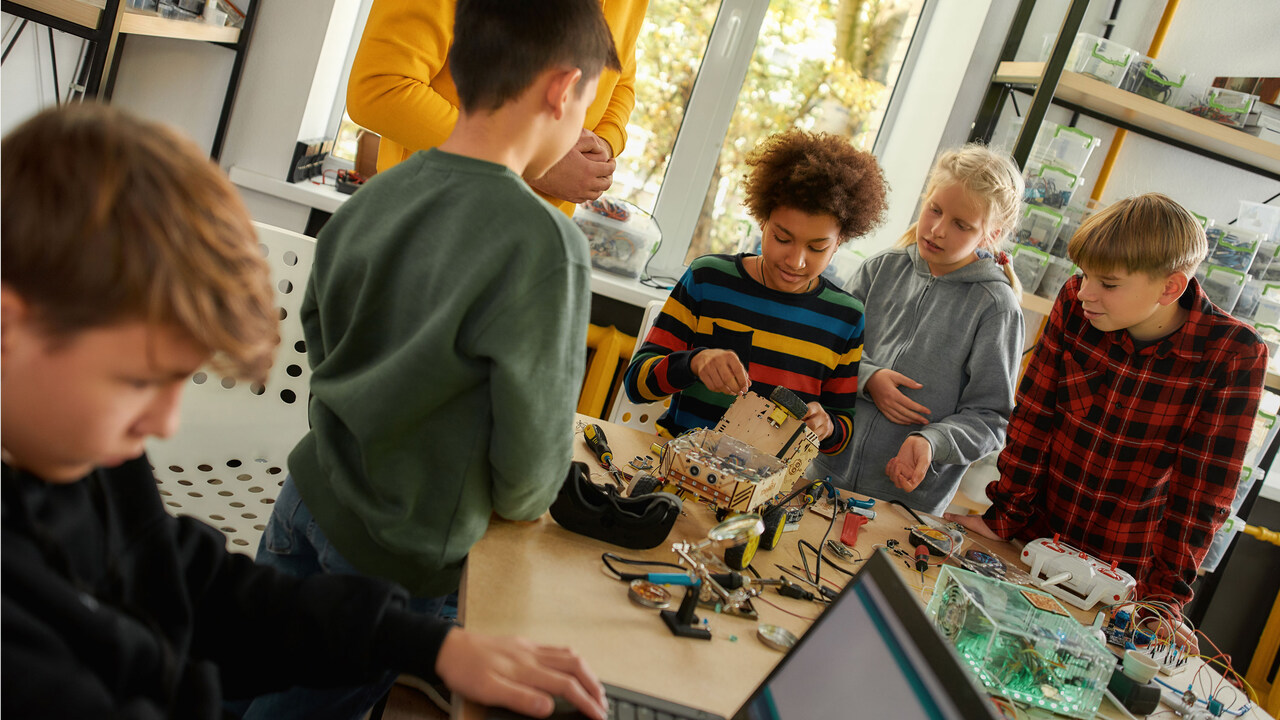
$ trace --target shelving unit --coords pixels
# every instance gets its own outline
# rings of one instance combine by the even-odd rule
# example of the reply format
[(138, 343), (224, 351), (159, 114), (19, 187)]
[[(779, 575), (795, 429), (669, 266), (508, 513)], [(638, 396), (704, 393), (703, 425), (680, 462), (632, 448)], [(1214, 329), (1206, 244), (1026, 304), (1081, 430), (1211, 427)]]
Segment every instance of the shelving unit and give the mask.
[(136, 35), (213, 43), (233, 51), (235, 55), (210, 155), (216, 160), (220, 156), (235, 99), (256, 14), (258, 0), (250, 3), (246, 9), (242, 28), (218, 27), (202, 23), (163, 18), (156, 13), (124, 9), (121, 0), (1, 0), (0, 11), (88, 40), (90, 45), (78, 83), (83, 97), (110, 100), (122, 50), (127, 36)]
[[(1063, 72), (1052, 99), (1053, 103), (1109, 123), (1207, 157), (1275, 179), (1280, 179), (1280, 146), (1249, 134), (1177, 109), (1074, 72)], [(1045, 73), (1045, 62), (1001, 62), (992, 81), (1016, 87), (1035, 85)]]

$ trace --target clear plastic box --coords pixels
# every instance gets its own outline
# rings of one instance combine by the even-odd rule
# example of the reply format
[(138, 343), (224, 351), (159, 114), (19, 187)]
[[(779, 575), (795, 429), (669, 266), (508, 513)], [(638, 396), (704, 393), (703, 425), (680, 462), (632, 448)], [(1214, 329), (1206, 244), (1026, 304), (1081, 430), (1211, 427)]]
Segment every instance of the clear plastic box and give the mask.
[(1230, 314), (1233, 310), (1247, 280), (1247, 276), (1244, 272), (1228, 267), (1206, 263), (1200, 266), (1204, 272), (1201, 281), (1205, 293), (1214, 304), (1224, 312)]
[(1244, 285), (1233, 309), (1232, 314), (1241, 320), (1252, 321), (1261, 303), (1261, 294), (1266, 285), (1264, 281), (1249, 278)]
[(1265, 234), (1270, 240), (1280, 240), (1280, 207), (1250, 201), (1240, 200), (1238, 208), (1238, 216), (1234, 226), (1256, 231)]
[(1131, 61), (1138, 55), (1136, 51), (1115, 41), (1087, 33), (1079, 33), (1074, 40), (1066, 62), (1066, 69), (1088, 76), (1113, 86), (1118, 86), (1125, 77)]
[(1052, 258), (1047, 252), (1025, 245), (1014, 245), (1011, 252), (1011, 260), (1014, 272), (1026, 292), (1034, 292), (1038, 287)]
[[(1277, 257), (1280, 253), (1280, 239), (1270, 239), (1262, 242), (1256, 255), (1248, 270), (1251, 279), (1267, 280), (1269, 276), (1280, 274), (1280, 261)], [(1275, 271), (1271, 270), (1273, 265), (1277, 266)]]
[(1025, 178), (1025, 186), (1024, 199), (1027, 203), (1061, 210), (1069, 205), (1072, 196), (1080, 183), (1079, 177), (1065, 168), (1044, 163), (1031, 175)]
[(1246, 119), (1259, 96), (1222, 88), (1208, 87), (1188, 93), (1186, 104), (1181, 108), (1192, 114), (1235, 128), (1244, 128)]
[(1208, 262), (1245, 273), (1249, 268), (1263, 241), (1267, 239), (1264, 233), (1234, 226), (1226, 226), (1219, 228), (1213, 228), (1206, 232), (1206, 236), (1216, 236), (1217, 242), (1211, 245)]
[(1018, 244), (1031, 247), (1047, 253), (1051, 252), (1063, 222), (1063, 215), (1059, 212), (1050, 208), (1032, 205), (1024, 205), (1023, 218), (1019, 226), (1017, 237)]
[(1044, 165), (1056, 166), (1078, 175), (1082, 173), (1092, 153), (1100, 144), (1100, 139), (1073, 127), (1051, 123), (1044, 123), (1038, 131), (1027, 166), (1029, 170)]
[(1189, 74), (1179, 67), (1142, 55), (1136, 55), (1131, 64), (1119, 88), (1173, 107), (1179, 107), (1185, 103), (1184, 95)]
[(1013, 701), (1074, 718), (1091, 719), (1100, 705), (1117, 660), (1100, 638), (1070, 615), (1056, 598), (1038, 589), (1023, 587), (966, 570), (943, 565), (925, 611), (943, 636), (954, 645), (968, 671), (992, 694), (1001, 695)]
[(573, 218), (588, 240), (593, 267), (630, 278), (638, 278), (653, 249), (661, 239), (661, 233), (654, 217), (629, 202), (603, 195), (599, 199), (580, 204)]
[[(1077, 268), (1070, 260), (1058, 257), (1051, 257), (1044, 271), (1039, 286), (1033, 294), (1052, 299), (1056, 298), (1067, 280), (1076, 272)], [(1065, 244), (1060, 242), (1059, 245)]]
[(1264, 325), (1273, 327), (1280, 326), (1280, 284), (1264, 282), (1261, 288), (1259, 304), (1252, 318), (1259, 333)]

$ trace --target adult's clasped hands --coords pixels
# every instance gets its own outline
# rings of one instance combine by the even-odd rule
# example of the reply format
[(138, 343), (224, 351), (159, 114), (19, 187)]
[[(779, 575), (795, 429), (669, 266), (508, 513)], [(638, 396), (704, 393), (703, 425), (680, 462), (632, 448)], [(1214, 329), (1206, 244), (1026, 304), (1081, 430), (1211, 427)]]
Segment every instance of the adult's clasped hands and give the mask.
[(545, 195), (577, 204), (599, 198), (612, 185), (612, 178), (616, 165), (610, 146), (593, 132), (584, 128), (577, 143), (565, 156), (538, 178), (525, 178), (529, 185)]

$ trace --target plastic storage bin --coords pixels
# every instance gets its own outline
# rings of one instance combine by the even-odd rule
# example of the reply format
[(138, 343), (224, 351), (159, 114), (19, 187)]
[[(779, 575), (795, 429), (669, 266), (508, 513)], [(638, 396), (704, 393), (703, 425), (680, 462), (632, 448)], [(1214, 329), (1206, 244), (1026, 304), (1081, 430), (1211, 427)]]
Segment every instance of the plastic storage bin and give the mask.
[[(1044, 271), (1039, 286), (1033, 294), (1052, 299), (1056, 298), (1067, 280), (1076, 272), (1077, 267), (1067, 259), (1058, 257), (1051, 257)], [(1059, 246), (1066, 243), (1059, 242)]]
[(604, 196), (599, 199), (580, 204), (574, 216), (575, 221), (588, 239), (593, 266), (601, 270), (632, 278), (639, 276), (652, 250), (661, 239), (661, 234), (656, 222), (650, 215), (631, 203), (618, 199)]
[(1186, 101), (1184, 96), (1189, 75), (1182, 69), (1143, 55), (1136, 55), (1131, 64), (1119, 88), (1176, 108), (1184, 105)]
[(1192, 92), (1188, 97), (1187, 104), (1182, 108), (1188, 112), (1234, 128), (1244, 128), (1246, 119), (1258, 98), (1258, 96), (1222, 88), (1209, 87), (1197, 92)]
[(1033, 173), (1039, 166), (1048, 165), (1057, 167), (1078, 175), (1082, 173), (1092, 153), (1100, 144), (1099, 139), (1076, 128), (1052, 123), (1044, 123), (1038, 131), (1027, 167)]
[[(1263, 233), (1233, 226), (1227, 226), (1222, 228), (1213, 228), (1205, 232), (1206, 236), (1211, 239), (1208, 262), (1243, 272), (1248, 270), (1263, 241), (1267, 239)], [(1211, 241), (1216, 237), (1216, 245)]]
[(1232, 313), (1235, 317), (1247, 321), (1253, 320), (1261, 302), (1261, 294), (1266, 285), (1263, 281), (1251, 278), (1247, 280), (1242, 289)]
[(1111, 40), (1087, 33), (1079, 33), (1074, 40), (1066, 62), (1067, 69), (1093, 78), (1113, 86), (1119, 86), (1125, 77), (1131, 62), (1138, 54), (1133, 49)]
[(1261, 332), (1264, 325), (1271, 327), (1280, 326), (1280, 284), (1270, 283), (1264, 283), (1261, 289), (1259, 303), (1254, 313), (1253, 320), (1257, 329)]
[(1272, 240), (1280, 240), (1280, 207), (1242, 200), (1238, 207), (1238, 217), (1234, 226), (1262, 233)]
[(1057, 211), (1050, 208), (1031, 205), (1025, 205), (1022, 219), (1017, 234), (1017, 241), (1019, 245), (1028, 246), (1042, 251), (1046, 253), (1051, 253), (1063, 222), (1063, 215)]
[(1080, 180), (1077, 175), (1064, 168), (1044, 163), (1034, 174), (1024, 178), (1025, 182), (1024, 200), (1029, 204), (1058, 209), (1067, 208), (1073, 194), (1080, 184)]
[(1244, 272), (1232, 268), (1209, 264), (1202, 264), (1203, 276), (1201, 280), (1202, 286), (1208, 298), (1224, 312), (1229, 313), (1233, 310), (1247, 280), (1247, 276)]
[(1026, 292), (1032, 292), (1037, 289), (1052, 258), (1048, 253), (1026, 245), (1015, 245), (1011, 252), (1011, 260), (1014, 272)]

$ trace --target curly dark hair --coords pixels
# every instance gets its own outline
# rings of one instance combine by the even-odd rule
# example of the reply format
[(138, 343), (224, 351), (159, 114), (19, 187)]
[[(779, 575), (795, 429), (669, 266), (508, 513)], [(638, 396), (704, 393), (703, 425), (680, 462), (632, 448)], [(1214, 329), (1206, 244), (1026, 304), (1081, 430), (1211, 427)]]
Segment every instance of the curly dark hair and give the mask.
[(846, 139), (836, 135), (792, 129), (768, 137), (748, 155), (746, 162), (752, 168), (745, 182), (746, 196), (744, 205), (755, 220), (763, 225), (777, 207), (787, 207), (811, 214), (829, 214), (837, 220), (840, 241), (864, 235), (882, 222), (886, 211), (888, 186), (874, 155), (855, 149)]

